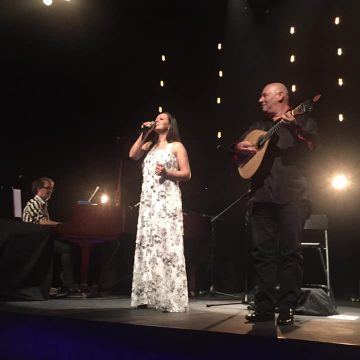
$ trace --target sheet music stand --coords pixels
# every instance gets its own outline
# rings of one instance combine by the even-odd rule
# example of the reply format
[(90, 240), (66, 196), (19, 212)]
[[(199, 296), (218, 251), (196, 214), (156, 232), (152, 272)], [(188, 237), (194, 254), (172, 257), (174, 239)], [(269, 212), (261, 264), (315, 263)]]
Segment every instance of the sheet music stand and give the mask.
[(216, 294), (228, 296), (236, 299), (240, 299), (241, 302), (230, 303), (212, 304), (205, 305), (208, 307), (224, 305), (241, 304), (248, 304), (247, 285), (247, 260), (245, 266), (245, 293), (243, 299), (242, 297), (217, 291), (215, 290), (214, 279), (214, 260), (216, 239), (215, 228), (215, 222), (221, 215), (225, 213), (240, 201), (248, 198), (250, 194), (251, 190), (249, 189), (232, 203), (219, 213), (210, 219), (211, 227), (211, 251), (209, 263), (209, 267), (211, 272), (211, 277), (210, 275), (211, 282), (209, 290), (209, 294)]

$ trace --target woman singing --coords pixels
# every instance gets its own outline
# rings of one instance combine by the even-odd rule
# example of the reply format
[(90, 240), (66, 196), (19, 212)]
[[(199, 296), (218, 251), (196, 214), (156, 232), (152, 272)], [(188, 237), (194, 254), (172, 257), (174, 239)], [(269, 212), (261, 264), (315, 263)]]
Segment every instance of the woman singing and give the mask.
[(130, 159), (138, 160), (145, 155), (142, 168), (143, 179), (138, 221), (132, 285), (131, 305), (140, 308), (154, 308), (166, 312), (183, 312), (188, 310), (188, 294), (183, 242), (183, 219), (181, 193), (178, 182), (190, 180), (191, 172), (187, 152), (180, 139), (176, 118), (167, 111), (158, 115), (155, 121), (142, 123), (143, 132), (131, 147), (129, 154)]

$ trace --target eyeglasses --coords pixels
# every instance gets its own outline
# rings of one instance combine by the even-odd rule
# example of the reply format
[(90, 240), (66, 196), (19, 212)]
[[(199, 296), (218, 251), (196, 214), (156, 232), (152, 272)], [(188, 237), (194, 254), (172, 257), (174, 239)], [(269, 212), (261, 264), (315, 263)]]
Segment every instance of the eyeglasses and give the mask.
[(55, 188), (50, 186), (43, 186), (42, 189), (50, 190), (55, 191)]

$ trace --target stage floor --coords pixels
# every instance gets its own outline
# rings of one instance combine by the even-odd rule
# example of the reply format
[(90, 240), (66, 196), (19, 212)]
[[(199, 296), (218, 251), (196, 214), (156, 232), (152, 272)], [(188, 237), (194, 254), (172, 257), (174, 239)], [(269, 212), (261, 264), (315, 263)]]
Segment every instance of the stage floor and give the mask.
[[(327, 343), (360, 346), (360, 304), (351, 302), (338, 304), (337, 308), (339, 315), (327, 317), (321, 316), (304, 316), (296, 315), (294, 325), (285, 327), (278, 327), (275, 322), (267, 322), (252, 324), (247, 322), (244, 318), (248, 311), (246, 304), (232, 304), (235, 300), (216, 296), (190, 298), (190, 311), (183, 313), (164, 313), (150, 309), (134, 309), (130, 307), (130, 297), (108, 297), (88, 299), (76, 298), (54, 299), (46, 301), (22, 301), (0, 302), (0, 311), (8, 315), (12, 313), (82, 320), (94, 322), (128, 324), (145, 327), (155, 327), (232, 334), (267, 337), (272, 338), (298, 340)], [(210, 306), (219, 303), (229, 303), (228, 305)]]

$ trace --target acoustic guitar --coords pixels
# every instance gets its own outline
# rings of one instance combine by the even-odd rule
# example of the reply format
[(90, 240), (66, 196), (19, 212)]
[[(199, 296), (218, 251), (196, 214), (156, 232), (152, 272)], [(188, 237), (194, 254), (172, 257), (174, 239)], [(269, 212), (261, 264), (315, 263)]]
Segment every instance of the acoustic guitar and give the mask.
[[(280, 120), (272, 127), (267, 131), (257, 129), (250, 131), (242, 141), (247, 141), (251, 143), (257, 150), (256, 154), (252, 155), (238, 166), (238, 170), (241, 177), (245, 179), (251, 179), (260, 166), (262, 162), (266, 152), (269, 142), (270, 138), (275, 134), (286, 121), (284, 120)], [(291, 110), (291, 115), (296, 116), (302, 114), (306, 112), (312, 112), (314, 103), (320, 99), (321, 95), (317, 94), (312, 100), (307, 100), (297, 106)]]

